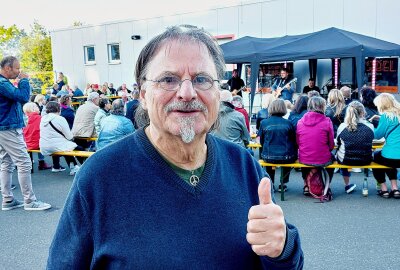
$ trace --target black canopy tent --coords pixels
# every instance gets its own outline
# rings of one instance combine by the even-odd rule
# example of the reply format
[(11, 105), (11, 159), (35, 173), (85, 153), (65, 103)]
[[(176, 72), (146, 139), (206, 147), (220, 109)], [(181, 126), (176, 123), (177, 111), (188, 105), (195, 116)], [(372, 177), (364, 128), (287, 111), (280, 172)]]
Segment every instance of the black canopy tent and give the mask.
[[(275, 38), (264, 38), (244, 37), (221, 45), (226, 63), (237, 64), (241, 70), (241, 65), (246, 63), (251, 65), (251, 74), (250, 79), (251, 85), (250, 112), (252, 112), (259, 67), (260, 63), (268, 62), (287, 61), (314, 59), (345, 58), (355, 58), (357, 85), (361, 86), (364, 80), (365, 60), (366, 57), (400, 56), (400, 45), (363, 35), (335, 28), (329, 28), (321, 31), (300, 35), (286, 36)], [(310, 73), (316, 73), (316, 61), (310, 61)]]

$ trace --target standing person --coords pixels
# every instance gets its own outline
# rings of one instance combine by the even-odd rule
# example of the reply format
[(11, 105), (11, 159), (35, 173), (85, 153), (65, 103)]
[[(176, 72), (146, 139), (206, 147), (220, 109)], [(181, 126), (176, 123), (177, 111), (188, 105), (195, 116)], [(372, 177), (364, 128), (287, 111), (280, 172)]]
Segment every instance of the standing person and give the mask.
[[(334, 135), (333, 126), (331, 120), (324, 115), (326, 108), (326, 101), (321, 97), (311, 97), (308, 102), (308, 112), (297, 122), (296, 138), (299, 149), (299, 162), (306, 165), (321, 167), (324, 167), (332, 163), (334, 159), (331, 152), (334, 148)], [(306, 182), (307, 175), (311, 172), (311, 168), (302, 168), (302, 175), (304, 182), (303, 195), (309, 195), (309, 188)], [(330, 180), (332, 180), (334, 169), (326, 169), (329, 175)]]
[(245, 85), (244, 81), (239, 77), (237, 68), (232, 71), (232, 78), (229, 79), (227, 83), (229, 85), (230, 89), (231, 92), (233, 96), (237, 95), (242, 96), (242, 92), (243, 88)]
[[(295, 129), (291, 123), (291, 122), (282, 117), (287, 114), (287, 109), (285, 103), (282, 99), (277, 99), (272, 102), (269, 107), (268, 110), (270, 117), (262, 121), (258, 134), (262, 148), (261, 156), (263, 160), (269, 163), (282, 164), (294, 163), (297, 159), (297, 153), (296, 134)], [(286, 192), (289, 179), (291, 168), (287, 167), (282, 167), (283, 179), (283, 188), (280, 183), (277, 191), (281, 191), (282, 187)], [(274, 184), (275, 171), (272, 167), (267, 166), (266, 169), (271, 178), (271, 179)]]
[(303, 94), (307, 94), (309, 92), (314, 90), (318, 92), (320, 92), (320, 88), (319, 87), (315, 85), (315, 79), (311, 77), (310, 79), (309, 77), (308, 85), (304, 86), (303, 90)]
[[(377, 139), (385, 138), (385, 143), (381, 151), (376, 151), (374, 154), (374, 162), (391, 167), (390, 169), (373, 169), (373, 174), (377, 182), (381, 184), (381, 189), (378, 193), (378, 195), (384, 198), (393, 197), (400, 200), (400, 193), (397, 182), (397, 168), (400, 168), (400, 103), (395, 99), (393, 95), (387, 93), (383, 93), (375, 98), (374, 102), (380, 114), (373, 117), (373, 119), (379, 119), (379, 123), (374, 132), (374, 138)], [(391, 183), (391, 191), (389, 192), (386, 183), (385, 174), (387, 175)]]
[[(69, 193), (49, 254), (47, 269), (86, 269), (93, 268), (158, 269), (164, 268), (173, 269), (301, 269), (304, 265), (298, 230), (286, 222), (281, 208), (273, 202), (270, 183), (261, 167), (246, 149), (210, 135), (209, 131), (217, 118), (219, 106), (219, 79), (223, 78), (225, 66), (221, 49), (211, 36), (202, 29), (191, 26), (169, 27), (165, 32), (153, 38), (143, 49), (138, 58), (135, 72), (141, 95), (140, 116), (148, 115), (149, 122), (132, 134), (92, 155), (77, 175)], [(115, 171), (115, 160), (119, 163), (119, 171)], [(95, 170), (96, 178), (92, 177)]]
[[(3, 58), (0, 62), (0, 113), (2, 116), (0, 122), (0, 174), (2, 199), (2, 210), (9, 210), (22, 207), (26, 210), (45, 210), (51, 208), (51, 205), (37, 200), (32, 188), (31, 173), (32, 164), (25, 143), (22, 130), (24, 126), (22, 104), (28, 102), (30, 94), (30, 87), (27, 74), (20, 72), (20, 64), (16, 57), (11, 56)], [(12, 175), (16, 165), (17, 166), (19, 183), (24, 198), (24, 202), (15, 199), (11, 190), (12, 180)], [(19, 78), (18, 88), (14, 87), (10, 80)]]
[(272, 92), (276, 99), (277, 97), (281, 98), (285, 100), (288, 100), (292, 102), (293, 96), (294, 91), (295, 93), (295, 87), (294, 83), (288, 83), (292, 80), (290, 79), (288, 70), (286, 68), (282, 68), (280, 71), (280, 78), (276, 80), (274, 84), (271, 87)]
[[(354, 101), (349, 104), (345, 116), (344, 123), (340, 124), (337, 133), (337, 140), (338, 150), (336, 154), (336, 159), (340, 164), (360, 166), (369, 165), (372, 160), (372, 141), (374, 137), (374, 129), (373, 125), (365, 120), (365, 110), (363, 105), (359, 101)], [(350, 183), (350, 177), (351, 175), (348, 169), (340, 169), (344, 180), (345, 188), (346, 193), (351, 193), (356, 187), (355, 183)]]

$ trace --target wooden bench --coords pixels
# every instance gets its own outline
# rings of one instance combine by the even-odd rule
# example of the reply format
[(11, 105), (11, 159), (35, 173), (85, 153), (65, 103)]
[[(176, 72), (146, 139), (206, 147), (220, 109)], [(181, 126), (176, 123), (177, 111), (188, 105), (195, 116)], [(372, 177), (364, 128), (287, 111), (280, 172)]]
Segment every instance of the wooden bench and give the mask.
[[(248, 147), (253, 149), (254, 150), (260, 148), (261, 148), (261, 144), (259, 143), (254, 142), (250, 142), (248, 145)], [(380, 149), (382, 148), (384, 144), (373, 144), (372, 147), (373, 150)], [(337, 148), (336, 145), (335, 148)]]
[[(283, 181), (283, 167), (298, 168), (313, 168), (314, 166), (305, 165), (297, 161), (294, 163), (284, 164), (280, 164), (268, 163), (263, 160), (259, 160), (259, 164), (263, 167), (267, 167), (268, 166), (273, 167), (274, 170), (277, 167), (281, 167), (281, 168), (280, 184), (282, 188), (284, 184)], [(329, 165), (324, 168), (335, 168), (350, 169), (354, 168), (367, 169), (386, 169), (391, 168), (374, 162), (372, 162), (368, 165), (362, 166), (352, 166), (340, 164), (336, 162), (335, 162), (330, 165)], [(284, 201), (284, 190), (285, 189), (281, 188), (281, 201)]]
[(81, 140), (92, 141), (97, 141), (98, 137), (75, 137), (75, 139)]
[[(60, 152), (55, 152), (51, 155), (64, 156), (70, 156), (79, 157), (88, 158), (96, 152), (84, 151), (58, 151)], [(27, 150), (30, 156), (32, 164), (32, 168), (31, 170), (32, 174), (34, 172), (33, 159), (33, 153), (40, 153), (40, 151), (39, 149), (35, 149), (33, 150)]]

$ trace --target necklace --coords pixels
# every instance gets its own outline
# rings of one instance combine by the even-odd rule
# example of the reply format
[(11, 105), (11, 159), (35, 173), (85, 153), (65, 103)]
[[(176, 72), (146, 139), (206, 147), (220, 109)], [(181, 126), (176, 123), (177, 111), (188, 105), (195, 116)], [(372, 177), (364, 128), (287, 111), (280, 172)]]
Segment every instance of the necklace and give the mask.
[(198, 176), (194, 174), (194, 170), (191, 171), (192, 174), (189, 179), (190, 184), (193, 186), (197, 186), (197, 185), (199, 182), (199, 178)]

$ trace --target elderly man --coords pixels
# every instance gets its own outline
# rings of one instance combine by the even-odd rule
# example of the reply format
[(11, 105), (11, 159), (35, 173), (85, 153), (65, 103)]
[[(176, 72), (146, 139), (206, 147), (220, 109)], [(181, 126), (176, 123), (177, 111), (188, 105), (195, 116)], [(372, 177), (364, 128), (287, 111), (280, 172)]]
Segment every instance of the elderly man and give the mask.
[[(72, 130), (74, 137), (80, 137), (84, 138), (93, 137), (97, 137), (94, 120), (97, 112), (99, 108), (99, 94), (96, 92), (91, 92), (88, 97), (86, 103), (80, 106), (77, 111), (75, 117), (73, 125)], [(91, 143), (84, 139), (75, 139), (76, 143), (84, 148), (88, 148)]]
[[(92, 268), (129, 269), (302, 269), (303, 259), (298, 232), (294, 226), (285, 223), (282, 209), (273, 203), (270, 181), (258, 164), (244, 148), (217, 138), (207, 133), (217, 119), (219, 107), (219, 91), (218, 82), (224, 75), (224, 64), (222, 52), (210, 34), (193, 26), (169, 27), (165, 32), (153, 38), (144, 48), (139, 56), (136, 67), (136, 80), (139, 84), (141, 103), (139, 115), (150, 121), (134, 133), (94, 154), (85, 164), (76, 177), (65, 205), (49, 254), (47, 269), (87, 269)], [(114, 169), (118, 159), (118, 172)]]
[(220, 100), (221, 102), (219, 112), (219, 124), (217, 128), (211, 132), (212, 134), (222, 139), (235, 143), (244, 147), (248, 144), (250, 140), (250, 136), (246, 126), (244, 116), (240, 112), (236, 111), (234, 106), (232, 102), (233, 97), (231, 92), (227, 90), (222, 90), (220, 96)]
[(352, 101), (351, 92), (351, 88), (347, 86), (344, 86), (340, 88), (341, 93), (342, 92), (345, 102), (346, 105), (350, 104)]
[[(32, 188), (31, 173), (31, 162), (24, 139), (22, 129), (25, 126), (23, 118), (22, 104), (28, 102), (31, 92), (27, 74), (20, 73), (20, 64), (16, 57), (8, 56), (1, 60), (0, 65), (1, 69), (0, 74), (0, 113), (1, 117), (0, 124), (0, 171), (1, 191), (3, 199), (2, 204), (2, 210), (11, 210), (17, 208), (22, 207), (26, 210), (45, 210), (51, 208), (51, 205), (37, 200)], [(12, 175), (16, 165), (18, 172), (18, 178), (24, 199), (24, 203), (16, 199), (11, 191)], [(19, 78), (18, 88), (14, 87), (10, 80)]]

